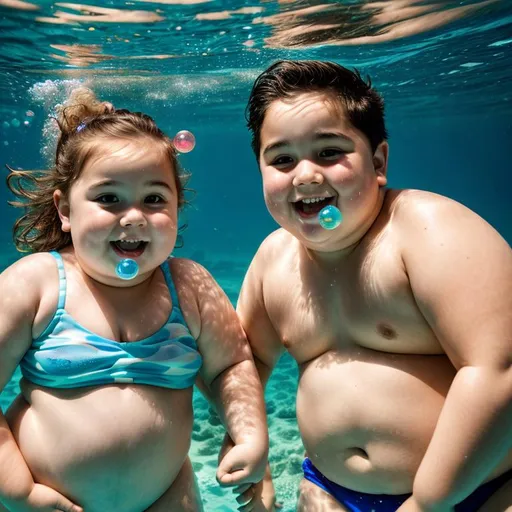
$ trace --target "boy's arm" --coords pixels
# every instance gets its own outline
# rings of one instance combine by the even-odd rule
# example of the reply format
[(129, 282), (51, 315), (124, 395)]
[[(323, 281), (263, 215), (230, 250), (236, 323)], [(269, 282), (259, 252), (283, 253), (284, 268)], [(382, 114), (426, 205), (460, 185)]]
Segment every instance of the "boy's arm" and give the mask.
[(512, 250), (495, 230), (478, 216), (458, 203), (434, 195), (426, 197), (417, 192), (418, 203), (407, 208), (400, 220), (403, 230), (403, 259), (415, 300), (457, 372), (448, 394), (432, 438), (414, 480), (413, 499), (426, 510), (443, 510), (463, 500), (484, 481), (512, 447), (512, 265)]
[[(237, 312), (248, 337), (260, 380), (264, 389), (277, 362), (284, 351), (281, 340), (272, 323), (265, 305), (264, 290), (264, 277), (271, 267), (272, 258), (266, 245), (270, 240), (266, 240), (253, 260), (245, 277), (240, 293), (237, 305)], [(256, 510), (264, 510), (273, 511), (282, 507), (276, 501), (270, 466), (268, 463), (265, 474), (262, 482), (246, 492), (253, 501)]]
[(261, 382), (264, 389), (276, 364), (284, 351), (281, 341), (270, 319), (265, 303), (263, 286), (265, 271), (271, 266), (271, 256), (269, 248), (264, 243), (253, 260), (244, 279), (237, 304), (237, 312), (248, 339)]

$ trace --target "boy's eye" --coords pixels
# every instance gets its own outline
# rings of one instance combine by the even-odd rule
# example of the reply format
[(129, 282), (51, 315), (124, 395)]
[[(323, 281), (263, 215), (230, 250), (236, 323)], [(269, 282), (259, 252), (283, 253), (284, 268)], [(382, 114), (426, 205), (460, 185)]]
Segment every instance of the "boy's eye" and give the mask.
[(152, 205), (164, 203), (165, 201), (161, 196), (156, 194), (154, 194), (147, 196), (145, 199), (145, 203), (148, 204), (152, 204)]
[(282, 155), (284, 156), (279, 156), (272, 160), (271, 165), (273, 166), (280, 167), (278, 166), (284, 167), (290, 165), (293, 161), (293, 160), (290, 156)]
[(119, 202), (119, 200), (117, 196), (113, 194), (104, 194), (99, 196), (94, 200), (97, 202), (103, 204), (111, 204)]
[(341, 157), (344, 153), (345, 152), (340, 149), (336, 148), (326, 148), (328, 149), (323, 149), (319, 154), (320, 159), (321, 158), (332, 159), (336, 159)]

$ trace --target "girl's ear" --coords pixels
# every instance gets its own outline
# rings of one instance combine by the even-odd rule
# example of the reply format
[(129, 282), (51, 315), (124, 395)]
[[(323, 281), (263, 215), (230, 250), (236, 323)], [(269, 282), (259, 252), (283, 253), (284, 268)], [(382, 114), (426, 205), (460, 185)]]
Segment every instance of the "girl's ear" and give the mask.
[(63, 232), (71, 232), (70, 220), (69, 222), (70, 208), (69, 203), (67, 199), (64, 195), (61, 190), (56, 190), (53, 195), (54, 204), (58, 212), (61, 223), (61, 228)]

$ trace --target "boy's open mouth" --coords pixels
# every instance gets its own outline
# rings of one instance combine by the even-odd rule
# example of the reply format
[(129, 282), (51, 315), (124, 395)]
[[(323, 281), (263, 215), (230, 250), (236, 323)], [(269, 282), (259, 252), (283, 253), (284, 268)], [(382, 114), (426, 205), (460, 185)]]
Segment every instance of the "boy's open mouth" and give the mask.
[(320, 198), (322, 197), (307, 198), (294, 202), (293, 201), (293, 206), (295, 210), (296, 210), (300, 217), (307, 218), (311, 218), (315, 216), (326, 206), (331, 204), (335, 204), (335, 196)]
[(122, 257), (134, 258), (142, 255), (145, 249), (149, 242), (138, 240), (118, 240), (118, 241), (109, 242), (115, 253)]

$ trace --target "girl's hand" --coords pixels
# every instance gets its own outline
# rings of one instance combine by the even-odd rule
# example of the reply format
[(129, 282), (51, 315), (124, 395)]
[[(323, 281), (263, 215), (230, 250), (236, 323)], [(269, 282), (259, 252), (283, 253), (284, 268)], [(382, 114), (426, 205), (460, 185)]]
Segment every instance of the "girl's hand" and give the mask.
[(252, 442), (238, 444), (234, 446), (222, 456), (219, 465), (217, 472), (217, 479), (220, 485), (225, 486), (240, 486), (244, 484), (252, 484), (260, 482), (263, 479), (267, 462), (267, 453), (258, 442)]
[[(226, 473), (226, 469), (229, 463), (230, 458), (228, 456), (229, 453), (235, 446), (229, 435), (230, 434), (226, 434), (219, 455), (219, 469), (217, 473), (217, 478), (222, 486), (229, 486), (233, 485), (233, 493), (237, 495), (236, 500), (239, 505), (238, 510), (241, 512), (275, 512), (283, 506), (276, 502), (273, 484), (269, 466), (265, 463), (264, 479), (253, 484), (248, 477), (249, 482), (237, 484), (233, 481), (233, 477), (242, 477), (242, 474)], [(232, 483), (227, 483), (229, 479), (232, 479)], [(223, 482), (219, 479), (224, 475)]]
[(6, 504), (9, 511), (14, 512), (83, 512), (83, 509), (73, 503), (64, 496), (49, 487), (39, 484), (35, 484), (28, 496), (23, 502), (19, 502)]

